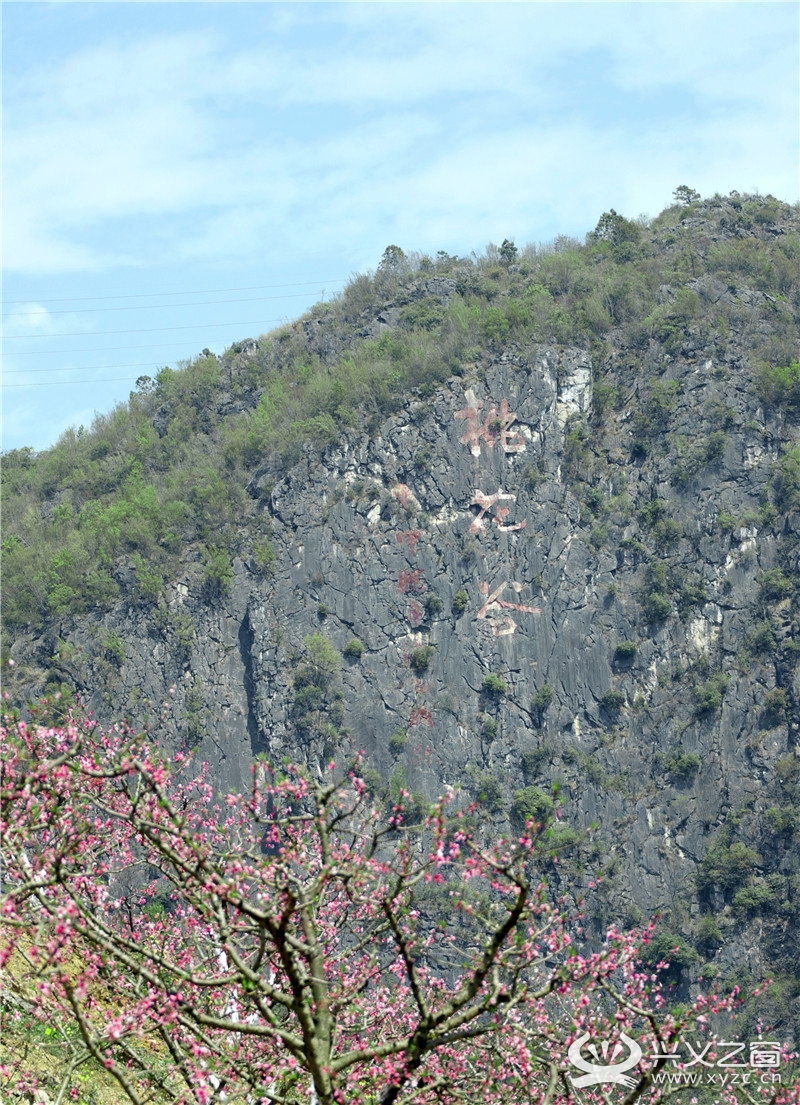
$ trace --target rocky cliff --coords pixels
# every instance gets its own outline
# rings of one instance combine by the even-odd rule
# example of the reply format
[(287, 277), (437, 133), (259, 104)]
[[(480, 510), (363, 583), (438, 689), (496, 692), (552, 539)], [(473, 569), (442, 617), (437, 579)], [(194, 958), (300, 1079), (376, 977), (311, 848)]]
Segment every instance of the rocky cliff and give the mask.
[[(523, 257), (505, 256), (498, 292), (481, 307), (482, 345), (464, 348), (440, 379), (408, 386), (393, 410), (371, 409), (320, 444), (307, 437), (288, 452), (253, 458), (241, 477), (227, 560), (187, 539), (173, 570), (144, 595), (141, 563), (123, 550), (112, 562), (116, 594), (91, 609), (51, 617), (13, 640), (18, 696), (66, 685), (80, 690), (101, 717), (154, 715), (167, 697), (169, 740), (196, 747), (224, 789), (246, 787), (253, 756), (302, 758), (313, 767), (364, 749), (375, 789), (407, 787), (420, 803), (453, 784), (479, 800), (500, 833), (560, 801), (549, 880), (573, 894), (588, 891), (589, 923), (634, 923), (659, 912), (665, 947), (679, 947), (673, 972), (685, 982), (710, 969), (743, 986), (773, 974), (780, 982), (767, 1012), (787, 1035), (798, 1028), (797, 938), (800, 895), (798, 783), (800, 510), (797, 405), (797, 212), (789, 207), (744, 227), (739, 197), (696, 204), (648, 230), (642, 255), (626, 255), (626, 240), (643, 250), (636, 235), (596, 233), (594, 255), (641, 274), (653, 258), (689, 252), (679, 280), (653, 277), (642, 309), (605, 306), (609, 323), (585, 339), (540, 325), (514, 330), (515, 295), (535, 313), (543, 296), (565, 296)], [(413, 315), (417, 333), (475, 302), (475, 266), (423, 266), (410, 272), (379, 274), (343, 324), (342, 311), (317, 309), (289, 334), (230, 350), (209, 403), (219, 421), (259, 407), (272, 384), (258, 373), (280, 343), (291, 342), (333, 375), (364, 342), (389, 349)], [(794, 265), (785, 293), (758, 277), (777, 241)], [(163, 440), (175, 407), (156, 392), (144, 404), (148, 423)], [(710, 264), (714, 251), (743, 243), (753, 271)], [(62, 484), (42, 506), (43, 517), (70, 500)], [(560, 260), (567, 282), (571, 245), (546, 255)], [(768, 201), (749, 198), (758, 215)]]

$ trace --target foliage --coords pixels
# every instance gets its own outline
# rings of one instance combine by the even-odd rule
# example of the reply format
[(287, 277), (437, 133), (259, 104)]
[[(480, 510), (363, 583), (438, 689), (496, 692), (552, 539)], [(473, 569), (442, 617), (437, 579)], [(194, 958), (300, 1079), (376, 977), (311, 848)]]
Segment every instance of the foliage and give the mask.
[(536, 786), (528, 786), (515, 792), (513, 810), (516, 819), (523, 824), (531, 822), (544, 826), (549, 823), (555, 813), (555, 805), (552, 797)]
[(776, 463), (773, 473), (773, 485), (776, 501), (780, 509), (787, 511), (797, 509), (800, 504), (800, 445), (787, 449), (781, 459)]
[[(225, 572), (214, 551), (237, 557), (235, 530), (263, 507), (277, 481), (308, 447), (323, 450), (349, 431), (376, 434), (413, 391), (424, 400), (440, 382), (502, 349), (541, 342), (589, 348), (598, 354), (592, 406), (599, 423), (626, 400), (629, 384), (599, 350), (615, 348), (636, 367), (641, 396), (634, 413), (631, 446), (636, 459), (667, 448), (681, 382), (656, 378), (640, 356), (654, 342), (658, 355), (677, 356), (686, 340), (725, 347), (729, 330), (743, 328), (748, 362), (762, 366), (753, 382), (763, 403), (794, 416), (797, 410), (796, 311), (800, 246), (789, 208), (770, 197), (697, 201), (695, 191), (681, 184), (670, 207), (650, 225), (607, 210), (584, 243), (563, 236), (547, 247), (519, 249), (509, 238), (482, 257), (418, 256), (388, 245), (374, 275), (356, 275), (338, 297), (312, 308), (307, 319), (263, 336), (246, 358), (239, 343), (217, 358), (208, 351), (139, 382), (128, 402), (97, 418), (87, 431), (68, 430), (51, 450), (16, 449), (4, 456), (4, 628), (12, 637), (129, 597), (156, 603), (165, 581), (177, 580), (204, 549), (211, 550), (209, 592), (225, 593)], [(710, 429), (701, 445), (676, 445), (672, 479), (682, 487), (726, 448), (725, 433), (737, 425), (734, 410), (722, 398), (706, 403)], [(602, 454), (579, 419), (565, 434), (565, 464), (572, 478), (583, 478)], [(800, 501), (800, 477), (795, 445), (790, 443), (772, 475), (777, 508), (792, 511)], [(770, 296), (758, 307), (705, 302), (702, 278), (712, 274), (740, 292), (749, 287)], [(390, 303), (399, 306), (399, 322), (378, 336), (353, 338)], [(268, 577), (275, 567), (266, 541), (252, 552), (254, 570)], [(668, 520), (655, 534), (658, 549), (669, 549), (682, 534)], [(133, 597), (117, 569), (133, 556), (139, 558)], [(649, 603), (648, 619), (657, 624), (669, 615), (662, 598)], [(704, 224), (701, 231), (680, 223), (687, 205)], [(445, 301), (435, 284), (446, 273), (454, 288)], [(313, 334), (319, 334), (328, 353), (323, 361)], [(708, 233), (713, 245), (698, 249), (699, 235)], [(598, 524), (594, 544), (608, 543), (602, 529)], [(784, 234), (765, 234), (777, 222)]]
[(262, 576), (271, 576), (274, 572), (276, 567), (277, 559), (272, 543), (268, 541), (262, 543), (256, 539), (253, 546), (253, 561), (256, 569)]
[(508, 686), (501, 676), (495, 673), (491, 673), (484, 677), (482, 684), (482, 690), (485, 694), (496, 697), (502, 697), (508, 693)]
[[(80, 1031), (77, 1056), (103, 1066), (134, 1105), (153, 1095), (203, 1105), (224, 1085), (226, 1101), (246, 1101), (264, 1093), (277, 1105), (313, 1095), (321, 1105), (366, 1102), (454, 1105), (474, 1092), (491, 1105), (565, 1105), (574, 1099), (567, 1080), (566, 1045), (583, 1032), (602, 1039), (613, 1030), (631, 1032), (647, 1050), (663, 1050), (687, 1031), (702, 1035), (708, 1012), (731, 1007), (733, 999), (699, 999), (675, 1016), (635, 962), (649, 953), (636, 934), (612, 932), (594, 954), (576, 954), (567, 918), (527, 873), (538, 846), (528, 837), (484, 847), (444, 797), (418, 831), (404, 831), (403, 796), (386, 821), (371, 803), (357, 766), (344, 779), (313, 782), (289, 766), (279, 773), (256, 764), (252, 794), (217, 796), (203, 774), (181, 783), (149, 742), (125, 729), (102, 734), (89, 722), (49, 731), (10, 719), (3, 735), (2, 829), (5, 860), (2, 961), (25, 997), (6, 1032), (3, 1075), (12, 1093), (36, 1087), (36, 1055), (13, 1046), (23, 1025), (58, 1019)], [(426, 893), (440, 886), (448, 909), (437, 925), (425, 921)], [(631, 1075), (638, 1095), (650, 1095), (647, 1063)]]
[(610, 712), (617, 712), (625, 705), (626, 697), (624, 692), (613, 689), (609, 689), (600, 697), (599, 702), (602, 707)]
[(676, 203), (682, 206), (688, 206), (700, 200), (700, 194), (695, 190), (685, 185), (681, 185), (675, 189), (673, 195)]
[(463, 590), (458, 590), (454, 596), (452, 603), (452, 608), (453, 612), (457, 617), (464, 613), (469, 603), (469, 597), (467, 592)]
[(226, 551), (218, 546), (207, 550), (205, 558), (204, 581), (207, 595), (212, 599), (229, 595), (233, 575), (233, 571)]
[(642, 960), (651, 969), (659, 969), (664, 973), (673, 977), (678, 976), (680, 972), (693, 965), (698, 961), (698, 954), (686, 941), (681, 935), (668, 931), (659, 931), (651, 939), (643, 952)]
[(720, 710), (724, 693), (729, 683), (729, 678), (725, 673), (717, 672), (712, 675), (705, 683), (697, 685), (693, 688), (695, 714), (699, 717), (709, 716), (716, 713)]
[(326, 750), (332, 752), (333, 748), (327, 748), (327, 743), (334, 739), (344, 720), (344, 711), (341, 701), (341, 658), (335, 647), (320, 632), (304, 637), (304, 656), (298, 661), (294, 674), (294, 697), (291, 710), (292, 719), (298, 732), (310, 738), (319, 735), (326, 739)]
[(663, 761), (664, 769), (671, 779), (680, 783), (688, 783), (693, 781), (701, 765), (701, 758), (695, 753), (687, 753), (679, 750), (665, 757)]
[(428, 617), (433, 617), (441, 613), (444, 607), (444, 602), (439, 595), (432, 591), (426, 594), (423, 604)]
[(421, 675), (427, 671), (435, 651), (433, 647), (429, 645), (422, 645), (413, 649), (410, 655), (409, 660), (410, 667), (417, 675)]
[(764, 366), (759, 374), (757, 381), (759, 396), (764, 403), (771, 406), (786, 407), (796, 411), (800, 406), (800, 363), (794, 358), (788, 365), (781, 367), (774, 367)]
[(364, 650), (364, 644), (359, 638), (352, 638), (342, 651), (344, 656), (352, 659), (359, 660), (363, 654)]
[(769, 569), (762, 574), (760, 581), (760, 598), (766, 602), (777, 602), (789, 596), (793, 590), (792, 580), (787, 577), (781, 567)]
[(774, 902), (774, 893), (765, 883), (757, 882), (739, 889), (734, 896), (732, 905), (734, 913), (741, 917), (751, 917), (767, 910)]
[(748, 881), (754, 869), (760, 865), (762, 859), (755, 850), (740, 842), (729, 843), (724, 832), (719, 839), (712, 844), (699, 866), (697, 876), (698, 888), (702, 891), (711, 887), (718, 887), (724, 890), (729, 890), (737, 887)]
[(781, 724), (786, 720), (790, 705), (789, 695), (785, 688), (781, 687), (775, 687), (766, 693), (763, 700), (764, 709), (767, 721), (773, 724)]
[(618, 642), (615, 648), (614, 655), (615, 659), (624, 661), (632, 659), (638, 651), (638, 647), (636, 641), (625, 640)]

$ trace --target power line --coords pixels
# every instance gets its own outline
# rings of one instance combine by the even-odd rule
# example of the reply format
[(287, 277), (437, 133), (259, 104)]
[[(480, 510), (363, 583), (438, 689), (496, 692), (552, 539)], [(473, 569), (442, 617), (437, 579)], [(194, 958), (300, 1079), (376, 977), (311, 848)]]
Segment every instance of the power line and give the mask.
[[(172, 343), (155, 343), (137, 346), (131, 346), (99, 347), (59, 350), (38, 350), (16, 351), (6, 355), (15, 357), (28, 356), (49, 356), (59, 354), (70, 354), (88, 352), (112, 352), (119, 351), (127, 353), (134, 350), (155, 348), (160, 349), (172, 347), (186, 348), (186, 341)], [(264, 319), (262, 324), (280, 323), (283, 319)], [(33, 338), (41, 335), (32, 335)]]
[[(215, 301), (127, 305), (114, 307), (88, 308), (47, 312), (49, 316), (60, 315), (71, 315), (81, 313), (102, 313), (120, 311), (163, 309), (171, 309), (181, 307), (195, 307), (213, 305), (258, 302), (266, 302), (277, 299), (301, 297), (308, 293), (293, 293), (285, 296), (259, 297), (252, 297), (241, 299), (230, 299)], [(18, 318), (27, 317), (41, 317), (41, 312), (35, 311), (17, 312), (8, 317)]]
[(20, 384), (1, 384), (2, 388), (50, 387), (78, 386), (82, 384), (91, 384), (95, 385), (99, 383), (129, 381), (133, 378), (131, 377), (123, 377), (121, 378), (110, 378), (100, 381), (94, 379), (90, 379), (62, 382), (58, 381), (50, 382), (39, 382)]
[[(210, 323), (200, 323), (192, 325), (148, 328), (139, 328), (111, 331), (95, 331), (96, 336), (118, 334), (166, 332), (180, 330), (206, 330), (210, 328), (233, 327), (264, 324), (264, 319), (235, 322), (230, 322), (214, 324)], [(40, 338), (64, 336), (94, 336), (81, 332), (60, 332), (47, 335), (38, 334), (34, 335), (10, 335), (4, 336), (4, 340), (29, 340), (33, 338)], [(292, 298), (290, 297), (274, 297), (278, 298)], [(44, 350), (40, 352), (48, 352)]]
[[(113, 296), (105, 296), (69, 297), (37, 300), (37, 302), (46, 303), (97, 301), (97, 302), (121, 299), (163, 296), (197, 294), (212, 294), (241, 291), (260, 290), (288, 287), (301, 286), (305, 287), (328, 283), (335, 284), (348, 278), (345, 277), (319, 279), (310, 281), (254, 286), (177, 291), (173, 292), (159, 292), (135, 293)], [(5, 303), (31, 303), (31, 298), (20, 300), (5, 300)]]
[[(90, 348), (72, 349), (16, 349), (5, 356), (10, 357), (53, 357), (57, 354), (73, 354), (73, 352), (131, 352), (135, 349), (167, 349), (175, 347), (186, 349), (186, 340), (181, 341), (155, 341), (149, 345), (139, 346), (120, 345), (112, 346), (94, 346)], [(263, 318), (262, 325), (268, 326), (272, 324), (285, 322), (285, 318)], [(46, 335), (31, 334), (31, 337), (46, 337)], [(89, 334), (83, 336), (90, 337), (93, 335)]]
[(4, 375), (15, 374), (21, 374), (65, 372), (94, 371), (117, 369), (123, 367), (145, 367), (154, 365), (154, 360), (144, 362), (139, 362), (94, 366), (73, 366), (27, 369), (10, 369), (5, 371)]

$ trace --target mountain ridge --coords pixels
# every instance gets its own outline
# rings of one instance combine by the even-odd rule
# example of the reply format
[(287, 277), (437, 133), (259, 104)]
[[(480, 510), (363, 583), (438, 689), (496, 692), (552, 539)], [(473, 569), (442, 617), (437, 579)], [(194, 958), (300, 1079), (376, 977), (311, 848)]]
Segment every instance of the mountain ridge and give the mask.
[(571, 896), (603, 876), (590, 908), (589, 925), (662, 914), (662, 944), (679, 947), (673, 975), (684, 986), (708, 967), (745, 986), (774, 973), (780, 986), (760, 1012), (798, 1035), (797, 917), (800, 906), (798, 787), (800, 510), (799, 211), (767, 196), (693, 197), (690, 193), (646, 227), (607, 211), (585, 243), (563, 238), (547, 250), (520, 250), (508, 240), (475, 260), (415, 257), (389, 246), (374, 276), (356, 276), (340, 298), (274, 333), (142, 381), (128, 404), (44, 454), (7, 453), (4, 561), (7, 690), (15, 699), (81, 691), (102, 719), (151, 717), (174, 684), (167, 740), (198, 748), (223, 788), (246, 786), (253, 755), (300, 756), (312, 765), (365, 748), (376, 789), (406, 786), (423, 802), (453, 782), (478, 799), (500, 830), (560, 792), (565, 816), (548, 878)]

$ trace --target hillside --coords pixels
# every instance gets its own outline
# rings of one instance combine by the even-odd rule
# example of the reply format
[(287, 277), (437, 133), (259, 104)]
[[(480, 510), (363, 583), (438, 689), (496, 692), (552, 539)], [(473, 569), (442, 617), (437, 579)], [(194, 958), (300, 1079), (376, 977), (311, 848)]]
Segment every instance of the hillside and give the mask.
[(480, 800), (500, 831), (544, 807), (558, 786), (564, 814), (548, 876), (554, 888), (577, 894), (602, 873), (601, 887), (586, 900), (596, 929), (616, 918), (630, 925), (661, 912), (661, 951), (680, 946), (672, 975), (683, 984), (712, 968), (734, 986), (773, 975), (779, 982), (762, 1012), (785, 1036), (800, 1039), (800, 809), (800, 627), (797, 586), (800, 575), (800, 212), (770, 197), (733, 195), (702, 200), (679, 188), (680, 199), (647, 226), (607, 211), (584, 243), (564, 238), (545, 248), (491, 247), (473, 258), (411, 256), (391, 245), (374, 274), (355, 277), (340, 297), (276, 332), (141, 380), (130, 401), (41, 454), (19, 449), (4, 456), (4, 658), (12, 700), (50, 694), (56, 714), (77, 690), (106, 722), (125, 714), (141, 723), (175, 688), (168, 729), (175, 745), (197, 747), (223, 788), (246, 785), (253, 755), (304, 757), (311, 765), (365, 748), (375, 789), (407, 786), (424, 801), (452, 782)]

